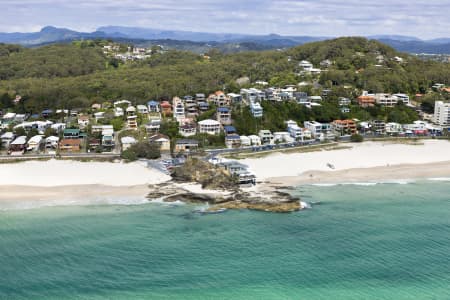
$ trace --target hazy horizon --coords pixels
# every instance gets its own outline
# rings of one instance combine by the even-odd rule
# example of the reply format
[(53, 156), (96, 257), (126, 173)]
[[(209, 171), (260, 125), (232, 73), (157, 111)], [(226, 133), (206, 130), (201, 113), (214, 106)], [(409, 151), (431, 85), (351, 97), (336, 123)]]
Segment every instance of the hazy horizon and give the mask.
[(165, 30), (180, 30), (198, 32), (264, 35), (272, 33), (282, 35), (327, 36), (331, 37), (342, 36), (398, 35), (412, 36), (423, 39), (430, 39), (448, 37), (448, 30), (450, 23), (447, 13), (450, 9), (450, 2), (431, 0), (426, 3), (416, 0), (398, 0), (392, 3), (385, 0), (360, 2), (356, 0), (341, 1), (337, 0), (321, 0), (317, 1), (307, 0), (298, 1), (292, 0), (263, 0), (259, 1), (217, 0), (210, 1), (202, 0), (187, 0), (183, 2), (172, 0), (152, 0), (151, 3), (126, 0), (81, 0), (77, 2), (62, 0), (55, 3), (51, 0), (35, 0), (23, 1), (3, 0), (0, 4), (0, 9), (6, 12), (0, 22), (0, 32), (35, 32), (48, 25), (67, 28), (78, 31), (91, 32), (102, 26), (121, 26), (151, 28)]

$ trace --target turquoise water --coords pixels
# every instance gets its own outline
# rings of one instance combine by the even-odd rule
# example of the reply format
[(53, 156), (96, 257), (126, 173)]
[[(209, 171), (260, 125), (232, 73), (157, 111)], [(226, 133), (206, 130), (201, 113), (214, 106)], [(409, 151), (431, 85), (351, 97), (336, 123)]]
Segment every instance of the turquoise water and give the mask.
[(168, 207), (153, 204), (133, 206), (53, 207), (29, 210), (0, 211), (0, 299), (450, 299), (450, 182), (420, 182), (403, 185), (387, 184), (371, 186), (344, 185), (327, 187), (307, 186), (296, 191), (307, 201), (322, 201), (310, 210), (289, 214), (275, 214), (245, 211), (229, 211), (223, 214), (202, 216), (191, 213), (193, 206)]

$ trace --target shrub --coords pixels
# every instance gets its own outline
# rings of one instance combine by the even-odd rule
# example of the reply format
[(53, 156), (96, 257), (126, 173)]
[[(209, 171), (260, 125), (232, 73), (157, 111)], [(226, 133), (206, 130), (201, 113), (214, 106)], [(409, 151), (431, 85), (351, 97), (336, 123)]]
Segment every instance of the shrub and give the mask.
[(128, 161), (134, 161), (138, 159), (138, 158), (136, 154), (133, 150), (129, 149), (126, 150), (121, 153), (121, 158)]
[(351, 136), (350, 141), (356, 143), (364, 142), (363, 141), (364, 139), (362, 135), (358, 134), (354, 134), (352, 135)]

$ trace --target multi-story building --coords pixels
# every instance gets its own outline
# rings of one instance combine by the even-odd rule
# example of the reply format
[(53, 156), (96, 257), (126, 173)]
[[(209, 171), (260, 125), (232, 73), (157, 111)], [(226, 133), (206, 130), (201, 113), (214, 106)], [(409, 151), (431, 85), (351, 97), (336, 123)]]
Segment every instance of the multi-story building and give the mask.
[(386, 131), (386, 134), (393, 135), (395, 135), (403, 132), (403, 128), (401, 124), (393, 122), (388, 122), (390, 123), (386, 123), (385, 127)]
[(259, 135), (262, 144), (268, 144), (272, 143), (274, 137), (270, 131), (268, 130), (260, 130), (258, 135)]
[(357, 131), (356, 125), (354, 121), (352, 120), (346, 119), (348, 120), (337, 120), (333, 121), (331, 125), (333, 130), (336, 135), (342, 136), (351, 134), (355, 134)]
[(197, 131), (197, 127), (195, 123), (192, 121), (186, 121), (188, 122), (183, 122), (179, 127), (179, 133), (184, 137), (194, 136), (195, 135)]
[(323, 124), (316, 121), (305, 121), (304, 123), (304, 127), (310, 131), (312, 136), (316, 138), (320, 136), (322, 133), (323, 128)]
[(450, 103), (445, 103), (442, 101), (436, 101), (435, 104), (435, 109), (433, 118), (433, 122), (441, 126), (446, 126), (450, 125)]
[(221, 125), (218, 121), (210, 119), (208, 119), (198, 122), (199, 130), (200, 133), (205, 133), (213, 135), (217, 135), (220, 134), (221, 130)]
[(382, 93), (378, 93), (374, 95), (376, 103), (387, 107), (392, 107), (396, 105), (399, 100), (398, 98), (390, 94)]
[(250, 105), (250, 109), (253, 116), (253, 117), (257, 118), (261, 118), (263, 115), (263, 109), (260, 104), (261, 103), (255, 102), (251, 102)]
[(232, 122), (231, 116), (231, 112), (230, 108), (226, 107), (219, 107), (217, 110), (217, 121), (224, 125), (230, 125)]
[(376, 134), (381, 135), (386, 133), (386, 125), (384, 121), (380, 120), (374, 120), (371, 125), (372, 131)]
[(182, 120), (186, 117), (185, 113), (185, 109), (184, 105), (182, 101), (179, 97), (175, 97), (174, 99), (173, 97), (173, 110), (174, 108), (173, 114), (174, 118), (178, 121)]
[(410, 103), (410, 99), (408, 95), (401, 93), (396, 93), (398, 94), (393, 94), (393, 97), (397, 97), (397, 102), (400, 101), (402, 101), (405, 105), (409, 105)]

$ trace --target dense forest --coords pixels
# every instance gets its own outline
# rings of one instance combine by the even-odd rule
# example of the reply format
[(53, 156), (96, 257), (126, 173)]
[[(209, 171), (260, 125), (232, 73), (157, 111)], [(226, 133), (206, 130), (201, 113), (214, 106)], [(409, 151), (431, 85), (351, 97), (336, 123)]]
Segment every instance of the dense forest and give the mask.
[[(174, 51), (154, 55), (145, 61), (120, 63), (102, 53), (101, 42), (76, 42), (64, 45), (53, 45), (30, 49), (9, 45), (0, 45), (0, 93), (4, 102), (18, 94), (24, 99), (23, 110), (34, 112), (46, 108), (84, 108), (95, 102), (102, 102), (117, 99), (128, 99), (137, 103), (144, 103), (150, 99), (160, 99), (202, 92), (209, 93), (221, 88), (228, 92), (238, 92), (241, 87), (235, 81), (241, 77), (248, 77), (250, 81), (263, 80), (278, 86), (297, 84), (302, 81), (317, 81), (322, 88), (331, 88), (336, 95), (354, 97), (362, 89), (377, 92), (425, 93), (434, 82), (450, 84), (450, 64), (422, 60), (397, 52), (391, 48), (378, 42), (360, 38), (340, 38), (333, 40), (312, 43), (282, 51), (246, 52), (234, 54), (224, 54), (216, 50), (210, 51), (207, 57), (188, 52)], [(334, 63), (317, 78), (299, 75), (299, 60), (308, 60), (318, 67), (320, 62), (327, 59)], [(303, 88), (311, 94), (320, 94), (320, 90), (312, 90), (311, 85)], [(401, 64), (392, 58), (400, 56), (404, 60)], [(377, 59), (380, 55), (384, 57), (382, 64)]]

